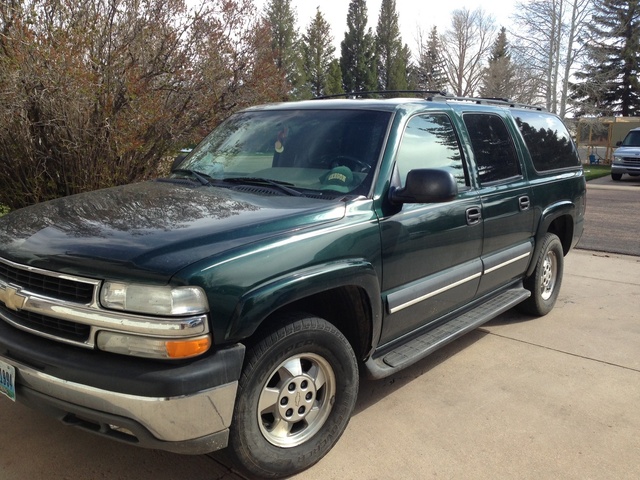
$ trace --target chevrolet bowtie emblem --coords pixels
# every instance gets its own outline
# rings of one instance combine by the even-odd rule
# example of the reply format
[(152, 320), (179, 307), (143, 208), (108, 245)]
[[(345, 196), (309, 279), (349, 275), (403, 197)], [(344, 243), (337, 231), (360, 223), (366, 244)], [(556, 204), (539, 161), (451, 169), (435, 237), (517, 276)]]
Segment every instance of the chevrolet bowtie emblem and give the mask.
[(15, 311), (21, 310), (24, 306), (26, 302), (26, 297), (19, 293), (19, 290), (12, 286), (8, 285), (3, 288), (5, 289), (0, 289), (0, 302), (3, 302), (8, 309)]

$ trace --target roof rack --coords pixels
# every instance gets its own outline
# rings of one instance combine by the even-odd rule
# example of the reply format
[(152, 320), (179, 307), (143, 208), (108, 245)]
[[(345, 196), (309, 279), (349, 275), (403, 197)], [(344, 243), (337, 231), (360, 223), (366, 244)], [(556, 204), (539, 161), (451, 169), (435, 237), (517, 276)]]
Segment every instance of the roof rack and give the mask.
[(314, 100), (330, 99), (335, 98), (358, 99), (394, 95), (414, 95), (429, 101), (439, 100), (446, 101), (455, 101), (490, 105), (503, 106), (511, 108), (517, 108), (530, 109), (540, 111), (545, 111), (544, 107), (521, 103), (513, 102), (507, 98), (497, 97), (458, 97), (444, 91), (432, 90), (383, 90), (381, 91), (367, 91), (353, 92), (315, 97)]
[(345, 98), (350, 99), (365, 98), (369, 98), (372, 96), (404, 95), (419, 95), (419, 98), (435, 95), (446, 97), (448, 96), (447, 91), (427, 90), (382, 90), (380, 91), (369, 91), (351, 92), (339, 94), (319, 96), (313, 99), (318, 100), (336, 98)]
[(517, 108), (530, 109), (540, 111), (546, 111), (544, 107), (515, 102), (513, 102), (506, 98), (494, 97), (466, 97), (446, 96), (443, 100), (450, 101), (456, 101), (490, 105), (503, 106), (511, 108)]

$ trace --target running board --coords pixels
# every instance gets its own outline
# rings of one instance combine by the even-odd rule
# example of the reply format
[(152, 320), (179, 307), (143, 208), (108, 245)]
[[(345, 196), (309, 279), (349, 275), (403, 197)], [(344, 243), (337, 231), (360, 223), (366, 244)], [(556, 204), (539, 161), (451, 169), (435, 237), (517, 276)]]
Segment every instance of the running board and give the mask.
[(490, 300), (481, 304), (460, 316), (456, 317), (441, 325), (401, 345), (379, 357), (373, 356), (368, 359), (365, 365), (371, 377), (376, 379), (383, 378), (409, 366), (424, 358), (438, 349), (503, 313), (529, 297), (531, 293), (520, 285), (503, 292)]

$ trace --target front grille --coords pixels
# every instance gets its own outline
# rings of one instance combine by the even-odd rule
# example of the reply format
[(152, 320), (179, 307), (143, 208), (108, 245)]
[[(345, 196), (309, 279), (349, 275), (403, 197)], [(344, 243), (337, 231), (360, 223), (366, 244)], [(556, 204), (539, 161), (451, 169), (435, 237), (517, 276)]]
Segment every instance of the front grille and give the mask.
[(0, 258), (0, 282), (16, 287), (15, 290), (4, 288), (5, 295), (9, 298), (14, 295), (18, 298), (28, 298), (25, 306), (19, 310), (15, 310), (11, 302), (4, 303), (0, 300), (0, 316), (19, 327), (64, 341), (68, 341), (81, 344), (89, 342), (91, 334), (91, 326), (52, 316), (53, 310), (33, 308), (31, 301), (36, 300), (33, 304), (38, 306), (37, 297), (47, 298), (50, 302), (70, 305), (89, 306), (94, 302), (94, 290), (100, 282), (78, 278), (38, 269), (26, 267), (4, 260)]
[(31, 292), (50, 297), (67, 301), (86, 304), (90, 304), (93, 298), (94, 285), (66, 279), (55, 277), (17, 268), (0, 262), (0, 279), (6, 283), (13, 284)]
[(0, 302), (0, 313), (21, 326), (49, 335), (77, 342), (85, 342), (89, 338), (90, 332), (90, 326), (59, 319), (27, 311), (11, 311), (5, 307)]
[(625, 164), (629, 165), (640, 166), (640, 157), (623, 157), (621, 158), (624, 163)]

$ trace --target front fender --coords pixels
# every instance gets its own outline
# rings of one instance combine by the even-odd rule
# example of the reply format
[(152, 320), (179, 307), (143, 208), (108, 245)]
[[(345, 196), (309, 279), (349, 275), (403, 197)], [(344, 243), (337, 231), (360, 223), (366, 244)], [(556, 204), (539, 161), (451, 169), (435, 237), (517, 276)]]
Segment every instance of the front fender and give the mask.
[(372, 339), (375, 343), (381, 334), (382, 309), (379, 279), (372, 264), (364, 259), (347, 259), (313, 265), (275, 278), (248, 291), (241, 297), (230, 323), (227, 338), (245, 338), (251, 336), (267, 317), (288, 304), (340, 287), (355, 286), (366, 292), (371, 310), (371, 321)]

